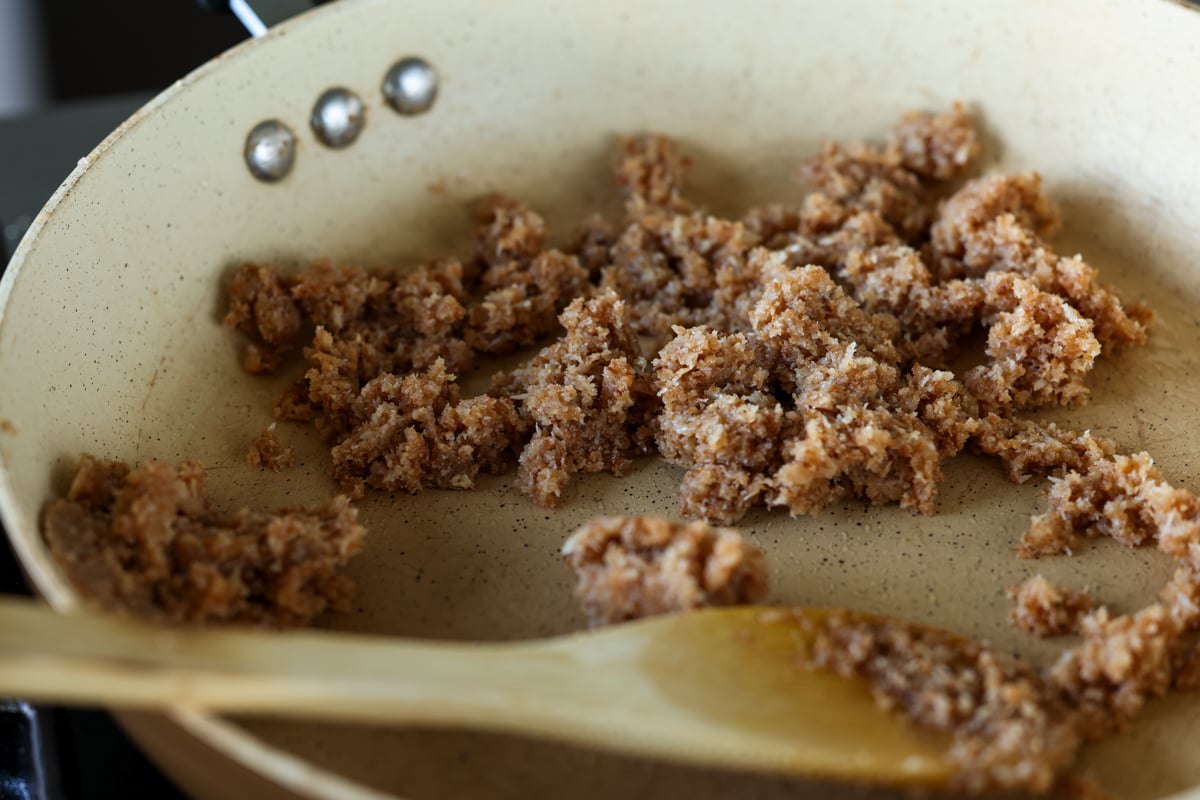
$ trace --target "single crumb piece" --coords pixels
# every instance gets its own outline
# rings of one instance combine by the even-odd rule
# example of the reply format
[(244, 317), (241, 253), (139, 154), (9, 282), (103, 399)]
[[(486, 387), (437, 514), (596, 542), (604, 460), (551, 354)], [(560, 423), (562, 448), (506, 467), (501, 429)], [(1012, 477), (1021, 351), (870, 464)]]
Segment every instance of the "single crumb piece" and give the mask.
[(1011, 481), (1021, 484), (1031, 478), (1069, 471), (1087, 471), (1094, 463), (1116, 453), (1116, 443), (1106, 438), (1093, 435), (1088, 430), (1081, 434), (1060, 428), (1056, 424), (1010, 417), (989, 413), (978, 419), (972, 443), (975, 450), (983, 454), (1000, 457)]
[(859, 496), (876, 503), (898, 502), (904, 507), (930, 514), (934, 508), (941, 460), (957, 454), (977, 431), (977, 401), (949, 374), (914, 365), (906, 375), (896, 366), (898, 356), (891, 340), (897, 330), (893, 317), (867, 313), (837, 285), (823, 268), (809, 265), (773, 276), (750, 313), (752, 331), (725, 333), (703, 327), (675, 328), (676, 337), (661, 349), (654, 363), (663, 408), (656, 425), (656, 442), (663, 457), (688, 469), (681, 486), (683, 515), (725, 525), (737, 521), (755, 502), (786, 506), (792, 514), (814, 513), (836, 498)]
[(572, 300), (589, 292), (589, 273), (576, 256), (546, 248), (547, 229), (542, 217), (512, 198), (493, 195), (476, 210), (480, 225), (475, 240), (477, 258), (486, 265), (478, 284), (483, 296), (468, 305), (464, 341), (478, 352), (498, 354), (537, 342), (557, 327), (556, 317)]
[(1077, 404), (1085, 403), (1089, 393), (1083, 382), (1100, 352), (1100, 345), (1093, 333), (1093, 323), (1060, 297), (1043, 291), (1013, 272), (990, 273), (985, 280), (988, 306), (999, 311), (989, 330), (987, 348), (990, 364), (966, 371), (964, 384), (987, 409), (1005, 409)]
[(866, 617), (845, 613), (833, 613), (818, 622), (809, 655), (809, 664), (849, 677), (865, 677), (879, 706), (900, 712), (917, 725), (953, 735), (948, 758), (956, 769), (951, 788), (972, 793), (1000, 790), (1048, 791), (1070, 766), (1080, 745), (1074, 713), (1028, 664), (967, 639), (895, 619)]
[(1082, 617), (1078, 626), (1084, 640), (1079, 646), (1064, 653), (1047, 671), (1047, 679), (1063, 697), (1075, 707), (1082, 718), (1081, 730), (1088, 739), (1099, 738), (1114, 730), (1124, 730), (1151, 699), (1161, 696), (1171, 687), (1175, 657), (1181, 631), (1167, 608), (1160, 603), (1154, 603), (1135, 613), (1112, 617), (1104, 607)]
[(979, 429), (977, 402), (951, 372), (942, 370), (931, 370), (917, 363), (895, 391), (891, 402), (896, 411), (915, 415), (932, 433), (941, 459), (946, 459), (959, 454)]
[(892, 128), (889, 145), (900, 153), (900, 161), (906, 169), (932, 180), (949, 180), (964, 176), (973, 165), (979, 151), (979, 142), (974, 128), (961, 103), (955, 101), (948, 110), (936, 115), (917, 112), (907, 114)]
[(338, 332), (346, 330), (362, 320), (379, 312), (392, 285), (390, 280), (381, 276), (375, 276), (356, 266), (334, 264), (327, 261), (317, 261), (299, 275), (291, 289), (292, 296), (306, 319), (314, 325)]
[(786, 272), (772, 279), (749, 315), (753, 329), (764, 341), (769, 343), (787, 365), (800, 372), (832, 350), (839, 350), (841, 345), (853, 343), (858, 351), (886, 364), (896, 364), (899, 360), (893, 341), (899, 332), (899, 323), (892, 315), (868, 313), (839, 287), (824, 268), (810, 265)]
[(933, 513), (942, 474), (937, 441), (932, 432), (913, 414), (886, 409), (851, 406), (836, 414), (816, 413), (806, 418), (802, 435), (789, 439), (783, 451), (784, 461), (772, 478), (770, 504), (786, 506), (793, 515), (816, 513), (833, 500), (851, 497), (864, 497), (874, 504), (898, 502), (901, 507), (925, 514)]
[(671, 462), (688, 468), (681, 487), (681, 514), (719, 524), (732, 524), (761, 498), (780, 459), (780, 441), (787, 418), (774, 390), (771, 373), (757, 338), (747, 333), (724, 334), (700, 327), (677, 330), (676, 338), (661, 349), (654, 363), (663, 409), (656, 424), (656, 442), (660, 453)]
[(974, 432), (975, 402), (949, 372), (936, 372), (917, 365), (902, 378), (893, 344), (894, 320), (865, 312), (835, 284), (822, 267), (808, 266), (773, 277), (750, 313), (753, 330), (728, 334), (701, 327), (675, 330), (676, 337), (661, 349), (654, 363), (663, 409), (656, 424), (656, 443), (665, 458), (688, 468), (681, 486), (683, 515), (725, 524), (737, 521), (755, 502), (787, 506), (792, 514), (814, 513), (836, 498), (862, 496), (875, 503), (898, 502), (904, 507), (930, 514), (934, 507), (941, 460), (957, 454)]
[(893, 314), (900, 322), (897, 346), (904, 357), (928, 366), (941, 366), (956, 353), (961, 339), (982, 319), (986, 294), (984, 284), (978, 280), (951, 280), (935, 285), (931, 273), (918, 252), (908, 246), (890, 244), (848, 251), (840, 261), (839, 278), (851, 286), (855, 297), (867, 312)]
[(877, 214), (906, 241), (914, 241), (928, 228), (936, 207), (936, 197), (920, 175), (905, 168), (901, 153), (895, 148), (884, 150), (862, 143), (843, 144), (830, 142), (823, 145), (819, 153), (805, 160), (800, 167), (800, 178), (846, 215), (867, 211)]
[(520, 347), (534, 344), (556, 329), (558, 313), (577, 297), (586, 295), (590, 289), (587, 272), (576, 257), (554, 250), (546, 250), (528, 263), (508, 262), (490, 267), (481, 279), (487, 294), (470, 306), (465, 341), (478, 352), (501, 354)]
[(757, 602), (766, 595), (768, 584), (767, 564), (761, 551), (732, 529), (711, 527), (702, 522), (676, 523), (662, 518), (644, 517), (601, 517), (581, 527), (565, 544), (562, 553), (578, 577), (576, 593), (592, 626), (601, 625), (712, 606), (726, 606)]
[(1148, 329), (1154, 318), (1154, 312), (1141, 301), (1124, 306), (1112, 287), (1099, 282), (1098, 270), (1085, 263), (1079, 255), (1068, 258), (1060, 258), (1055, 267), (1055, 290), (1068, 299), (1085, 316), (1093, 320), (1097, 338), (1107, 349), (1146, 343)]
[(1194, 631), (1200, 626), (1200, 577), (1194, 567), (1185, 564), (1177, 568), (1172, 578), (1159, 592), (1159, 600), (1168, 610), (1175, 626), (1182, 632)]
[(1041, 178), (1036, 172), (1022, 175), (994, 175), (972, 181), (947, 201), (931, 230), (930, 255), (938, 275), (944, 278), (1004, 271), (1016, 273), (1035, 284), (1040, 289), (1063, 297), (1086, 318), (1092, 320), (1096, 337), (1106, 350), (1144, 343), (1153, 313), (1139, 302), (1126, 308), (1112, 288), (1100, 283), (1098, 272), (1079, 257), (1061, 258), (1042, 239), (1060, 227), (1059, 215), (1042, 190)]
[[(937, 210), (941, 183), (965, 175), (974, 164), (979, 148), (975, 128), (959, 103), (939, 115), (912, 113), (905, 115), (893, 129), (886, 147), (882, 148), (863, 143), (826, 143), (818, 154), (801, 164), (800, 177), (817, 190), (806, 201), (803, 226), (809, 235), (843, 226), (850, 218), (864, 214), (872, 215), (893, 234), (910, 243), (923, 237)], [(878, 239), (862, 246), (891, 243)]]
[(288, 625), (305, 624), (327, 610), (347, 611), (354, 587), (352, 580), (338, 572), (362, 548), (365, 534), (348, 499), (340, 495), (311, 510), (283, 510), (268, 514), (243, 509), (231, 514), (211, 509), (202, 465), (187, 460), (177, 467), (154, 461), (133, 469), (121, 462), (100, 460), (84, 453), (67, 497), (50, 503), (45, 512), (43, 532), (52, 554), (79, 592), (102, 608), (130, 613), (165, 622), (211, 623), (230, 622)]
[(564, 247), (564, 252), (574, 256), (585, 269), (590, 280), (595, 281), (598, 277), (602, 268), (610, 264), (610, 252), (616, 240), (617, 231), (615, 226), (599, 214), (593, 214), (575, 228)]
[(758, 239), (740, 222), (718, 218), (702, 212), (675, 213), (651, 207), (633, 218), (611, 247), (608, 261), (599, 271), (599, 286), (618, 293), (630, 305), (630, 322), (640, 334), (668, 340), (673, 326), (706, 324), (740, 330), (747, 327), (746, 312), (760, 292), (760, 275), (783, 265), (782, 253), (775, 256), (764, 250), (755, 253)]
[(529, 263), (547, 247), (549, 231), (543, 218), (516, 199), (500, 194), (493, 194), (483, 199), (476, 207), (475, 214), (478, 226), (474, 234), (475, 255), (480, 261), (490, 267), (499, 267), (513, 263)]
[(346, 416), (353, 426), (332, 451), (335, 476), (352, 497), (362, 496), (364, 484), (389, 491), (403, 490), (414, 493), (425, 487), (472, 489), (479, 472), (500, 473), (511, 465), (523, 434), (523, 423), (511, 399), (484, 396), (462, 399), (455, 375), (449, 373), (440, 357), (426, 370), (402, 375), (384, 373), (366, 383), (351, 399)]
[(275, 430), (277, 423), (271, 423), (252, 443), (247, 454), (247, 462), (251, 465), (276, 472), (293, 466), (295, 462), (295, 451), (293, 447), (283, 445)]
[(903, 507), (931, 514), (941, 476), (938, 444), (932, 431), (913, 412), (894, 407), (891, 394), (900, 385), (899, 356), (892, 342), (900, 326), (892, 316), (868, 313), (838, 287), (823, 268), (808, 265), (772, 281), (751, 313), (752, 326), (778, 373), (779, 389), (790, 394), (798, 413), (789, 438), (780, 443), (781, 464), (770, 480), (769, 504), (786, 506), (792, 514), (814, 513), (836, 498), (861, 495), (874, 503), (899, 502)]
[(993, 226), (998, 219), (1038, 236), (1048, 236), (1056, 232), (1061, 225), (1060, 215), (1043, 190), (1041, 175), (1035, 172), (1029, 173), (992, 175), (970, 181), (946, 202), (931, 229), (931, 243), (934, 259), (944, 274), (964, 273), (978, 275), (998, 265), (1005, 269), (1027, 274), (1033, 271), (1029, 261), (1024, 261), (1020, 269), (1017, 260), (1024, 252), (1016, 253), (999, 245), (1013, 240), (997, 238)]
[(1092, 610), (1092, 599), (1084, 592), (1077, 592), (1056, 587), (1039, 574), (1030, 578), (1020, 585), (1009, 589), (1008, 596), (1015, 602), (1010, 614), (1010, 620), (1021, 629), (1043, 638), (1064, 635), (1074, 632), (1082, 616)]
[(620, 476), (628, 467), (631, 457), (647, 450), (651, 440), (648, 419), (656, 404), (636, 336), (628, 322), (624, 303), (613, 292), (603, 292), (591, 300), (576, 299), (559, 318), (567, 333), (558, 341), (546, 347), (514, 375), (500, 377), (494, 391), (517, 400), (522, 418), (534, 432), (519, 456), (518, 486), (542, 506), (553, 507), (575, 473), (607, 471)]
[(1200, 498), (1188, 490), (1174, 487), (1166, 481), (1148, 454), (1143, 452), (1132, 455), (1116, 455), (1091, 461), (1082, 472), (1073, 470), (1052, 479), (1046, 512), (1033, 518), (1029, 531), (1023, 536), (1018, 553), (1025, 557), (1061, 553), (1069, 550), (1078, 536), (1107, 536), (1131, 547), (1156, 543), (1161, 550), (1183, 560), (1194, 568), (1200, 567)]
[(627, 194), (627, 211), (632, 217), (640, 216), (653, 208), (686, 213), (691, 210), (691, 205), (683, 198), (682, 185), (691, 165), (691, 160), (681, 153), (675, 142), (668, 137), (656, 134), (622, 137), (619, 141), (620, 155), (612, 170), (617, 185)]
[(243, 363), (245, 369), (252, 374), (274, 372), (281, 362), (283, 353), (292, 347), (302, 329), (303, 319), (300, 309), (290, 293), (296, 279), (284, 275), (273, 265), (245, 264), (235, 272), (228, 285), (229, 308), (224, 321), (227, 326), (240, 330), (252, 340)]
[(834, 271), (842, 268), (853, 252), (888, 246), (900, 246), (906, 243), (889, 223), (874, 211), (851, 211), (839, 205), (823, 193), (814, 193), (804, 199), (799, 209), (794, 209), (785, 214), (772, 206), (751, 211), (744, 217), (748, 228), (757, 231), (777, 248), (787, 255), (787, 264), (792, 267), (815, 265)]
[(810, 266), (796, 269), (770, 282), (750, 316), (754, 331), (777, 371), (778, 393), (790, 395), (797, 411), (787, 437), (779, 444), (780, 464), (769, 482), (768, 504), (786, 506), (793, 515), (817, 512), (834, 499), (858, 495), (876, 503), (899, 502), (903, 507), (931, 514), (941, 474), (938, 447), (934, 434), (914, 413), (892, 406), (890, 393), (900, 385), (899, 356), (892, 342), (900, 326), (892, 316), (867, 313), (838, 287), (822, 267)]

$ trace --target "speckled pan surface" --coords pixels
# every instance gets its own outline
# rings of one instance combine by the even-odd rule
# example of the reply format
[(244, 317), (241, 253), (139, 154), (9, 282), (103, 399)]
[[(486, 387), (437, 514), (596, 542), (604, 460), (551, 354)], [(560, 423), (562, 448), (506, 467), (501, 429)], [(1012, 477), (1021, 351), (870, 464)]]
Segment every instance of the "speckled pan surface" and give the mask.
[[(246, 444), (269, 420), (270, 400), (286, 379), (250, 380), (238, 367), (239, 340), (220, 325), (222, 278), (244, 258), (299, 264), (319, 254), (369, 265), (407, 263), (461, 247), (469, 227), (468, 200), (499, 188), (529, 201), (562, 234), (587, 212), (613, 203), (605, 172), (614, 133), (651, 128), (679, 136), (698, 164), (693, 194), (721, 212), (798, 196), (792, 167), (822, 139), (880, 134), (902, 110), (968, 100), (987, 126), (989, 168), (1040, 168), (1067, 221), (1060, 249), (1081, 251), (1131, 298), (1144, 297), (1161, 315), (1148, 346), (1106, 361), (1094, 372), (1092, 404), (1057, 416), (1152, 452), (1170, 478), (1200, 488), (1200, 310), (1200, 105), (1200, 15), (1167, 0), (847, 1), (610, 0), (605, 3), (342, 0), (216, 60), (151, 104), (81, 166), (38, 219), (0, 284), (0, 419), (0, 507), (6, 527), (37, 588), (59, 609), (76, 603), (39, 544), (37, 514), (64, 483), (80, 450), (131, 460), (197, 458), (208, 464), (213, 496), (227, 505), (309, 503), (334, 491), (327, 458), (309, 430), (286, 427), (303, 465), (274, 477), (244, 465)], [(848, 504), (807, 520), (755, 511), (744, 526), (771, 557), (774, 601), (839, 605), (885, 611), (952, 628), (1044, 660), (1054, 652), (1007, 627), (1003, 589), (1037, 570), (1073, 586), (1087, 585), (1121, 611), (1147, 603), (1170, 570), (1166, 558), (1099, 541), (1071, 557), (1021, 563), (1010, 551), (1038, 502), (1038, 487), (1009, 485), (994, 464), (963, 456), (949, 465), (936, 517)], [(716, 797), (869, 796), (868, 792), (672, 767), (515, 739), (447, 732), (360, 729), (254, 720), (224, 720), (182, 711), (125, 718), (138, 739), (189, 791), (200, 797)], [(623, 480), (593, 475), (573, 485), (560, 510), (546, 513), (515, 492), (508, 478), (485, 480), (482, 492), (368, 498), (361, 510), (372, 536), (353, 572), (361, 587), (357, 612), (326, 621), (337, 628), (398, 635), (477, 639), (543, 636), (581, 626), (556, 549), (575, 524), (598, 512), (674, 512), (678, 470), (649, 459)], [(1086, 770), (1125, 798), (1159, 798), (1200, 784), (1200, 698), (1177, 696), (1152, 708), (1134, 730), (1089, 751)], [(240, 159), (246, 131), (269, 116), (291, 124), (300, 137), (295, 172), (276, 186), (254, 182)], [(439, 101), (427, 115), (404, 119), (386, 107), (378, 87), (389, 64), (413, 53), (431, 60), (443, 77)], [(357, 144), (338, 151), (321, 148), (306, 127), (312, 102), (337, 84), (356, 90), (367, 102), (367, 124)]]

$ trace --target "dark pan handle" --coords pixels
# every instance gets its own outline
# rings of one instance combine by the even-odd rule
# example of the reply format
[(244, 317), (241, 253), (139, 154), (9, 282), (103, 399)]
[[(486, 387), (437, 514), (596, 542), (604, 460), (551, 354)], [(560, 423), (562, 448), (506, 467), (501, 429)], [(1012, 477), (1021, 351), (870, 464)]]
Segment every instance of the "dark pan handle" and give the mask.
[[(231, 13), (235, 15), (251, 35), (255, 37), (265, 35), (267, 27), (252, 7), (250, 0), (197, 0), (198, 4), (206, 10), (217, 13)], [(329, 0), (312, 0), (314, 5), (320, 5)]]
[[(207, 10), (216, 13), (233, 13), (230, 7), (231, 4), (229, 0), (197, 0), (198, 5)], [(331, 0), (312, 0), (312, 5), (321, 5)]]

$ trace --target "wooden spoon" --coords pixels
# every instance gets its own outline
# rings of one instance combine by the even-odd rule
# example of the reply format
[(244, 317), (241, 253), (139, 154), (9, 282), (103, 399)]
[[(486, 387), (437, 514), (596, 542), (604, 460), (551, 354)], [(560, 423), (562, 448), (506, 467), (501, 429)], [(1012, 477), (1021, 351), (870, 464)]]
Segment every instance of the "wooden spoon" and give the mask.
[(338, 720), (459, 727), (525, 734), (697, 764), (890, 784), (940, 786), (950, 777), (947, 736), (920, 731), (875, 705), (865, 682), (806, 667), (802, 656), (813, 635), (799, 620), (819, 621), (829, 610), (744, 608), (711, 610), (647, 620), (547, 640), (491, 644), (423, 641), (306, 631), (276, 633), (251, 630), (161, 628), (119, 618), (59, 614), (31, 601), (0, 600), (0, 694), (61, 702), (126, 706), (172, 706)]

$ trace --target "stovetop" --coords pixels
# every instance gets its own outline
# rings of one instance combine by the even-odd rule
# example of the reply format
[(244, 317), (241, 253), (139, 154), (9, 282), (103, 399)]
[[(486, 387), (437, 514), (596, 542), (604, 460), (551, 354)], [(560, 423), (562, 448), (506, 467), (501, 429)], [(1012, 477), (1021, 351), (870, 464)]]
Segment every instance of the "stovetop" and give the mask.
[[(184, 797), (135, 747), (105, 711), (71, 709), (0, 699), (0, 800), (112, 800), (139, 797), (173, 800)], [(62, 180), (96, 144), (149, 98), (139, 94), (67, 104), (34, 114), (0, 120), (0, 202), (0, 272), (31, 221)], [(5, 537), (0, 536), (0, 594), (30, 594)]]

